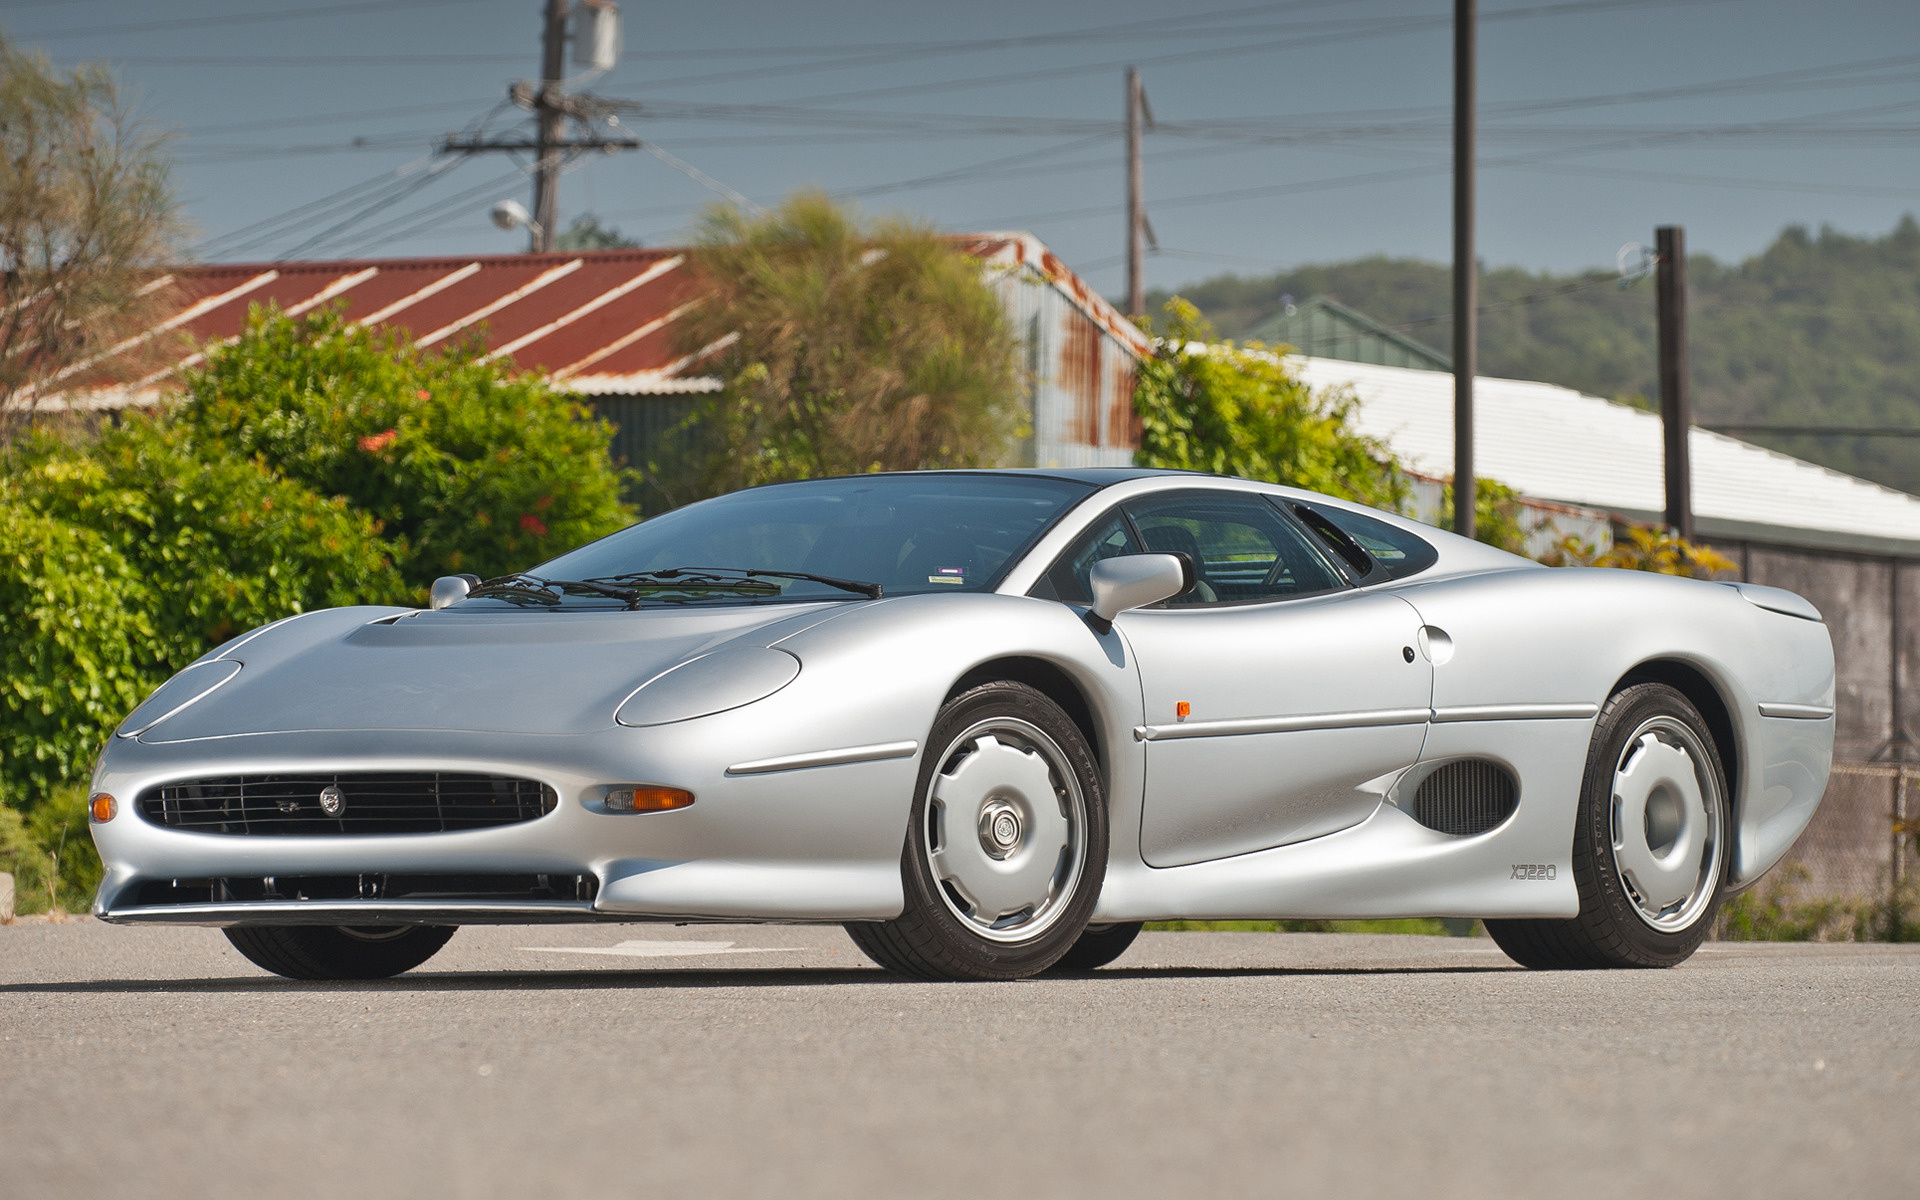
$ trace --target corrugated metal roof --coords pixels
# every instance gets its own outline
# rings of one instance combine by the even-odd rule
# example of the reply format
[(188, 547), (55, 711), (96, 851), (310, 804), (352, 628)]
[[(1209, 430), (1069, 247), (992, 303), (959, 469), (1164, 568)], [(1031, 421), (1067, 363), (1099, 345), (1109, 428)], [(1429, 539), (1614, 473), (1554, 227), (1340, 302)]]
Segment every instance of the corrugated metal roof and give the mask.
[[(1657, 415), (1551, 384), (1481, 377), (1474, 384), (1477, 471), (1536, 499), (1607, 510), (1634, 520), (1660, 521), (1665, 507), (1662, 423)], [(1703, 540), (1720, 538), (1920, 557), (1920, 498), (1697, 427), (1689, 433), (1696, 528)], [(1295, 358), (1302, 379), (1316, 388), (1350, 384), (1360, 399), (1357, 428), (1388, 443), (1413, 471), (1447, 477), (1453, 470), (1453, 375), (1446, 373), (1318, 358)]]
[[(719, 381), (699, 375), (699, 361), (722, 346), (719, 342), (691, 355), (680, 352), (671, 325), (700, 298), (683, 249), (626, 249), (562, 254), (208, 265), (174, 268), (170, 276), (177, 307), (136, 342), (174, 336), (182, 347), (172, 364), (126, 386), (114, 386), (69, 399), (76, 407), (102, 408), (157, 401), (174, 369), (199, 363), (203, 347), (229, 342), (241, 332), (250, 306), (272, 304), (294, 316), (326, 303), (345, 303), (348, 317), (364, 324), (406, 328), (423, 347), (437, 347), (486, 327), (490, 357), (510, 359), (518, 368), (544, 370), (563, 388), (586, 394), (660, 394), (715, 390)], [(1138, 357), (1152, 352), (1149, 340), (1028, 233), (961, 235), (956, 242), (991, 266), (1032, 268), (1088, 318)], [(77, 375), (105, 364), (94, 359), (71, 369)]]

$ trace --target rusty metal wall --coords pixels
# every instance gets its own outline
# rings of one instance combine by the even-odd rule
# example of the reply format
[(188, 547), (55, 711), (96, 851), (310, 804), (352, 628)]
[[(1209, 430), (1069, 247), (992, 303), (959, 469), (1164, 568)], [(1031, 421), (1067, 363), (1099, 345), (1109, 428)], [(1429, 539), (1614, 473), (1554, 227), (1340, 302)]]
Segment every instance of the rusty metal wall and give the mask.
[(1022, 448), (1022, 460), (1015, 465), (1070, 467), (1131, 465), (1138, 434), (1133, 418), (1132, 393), (1136, 367), (1133, 351), (1085, 313), (1037, 270), (1023, 264), (994, 271), (989, 278), (1015, 330), (1021, 334), (1028, 377), (1031, 437)]

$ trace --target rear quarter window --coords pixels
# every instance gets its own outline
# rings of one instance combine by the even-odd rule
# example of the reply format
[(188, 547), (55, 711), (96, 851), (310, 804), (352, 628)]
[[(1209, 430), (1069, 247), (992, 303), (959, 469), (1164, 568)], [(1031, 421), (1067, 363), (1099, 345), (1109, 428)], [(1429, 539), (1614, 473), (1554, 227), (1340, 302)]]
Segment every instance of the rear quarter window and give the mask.
[(1325, 503), (1315, 504), (1315, 509), (1356, 541), (1395, 579), (1403, 579), (1425, 570), (1437, 562), (1438, 552), (1431, 544), (1411, 532), (1364, 514)]

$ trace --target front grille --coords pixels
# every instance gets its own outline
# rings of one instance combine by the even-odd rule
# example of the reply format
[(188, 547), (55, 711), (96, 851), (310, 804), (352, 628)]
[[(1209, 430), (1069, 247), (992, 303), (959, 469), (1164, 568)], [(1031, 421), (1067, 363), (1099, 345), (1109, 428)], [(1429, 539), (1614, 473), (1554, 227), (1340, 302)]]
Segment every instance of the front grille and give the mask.
[(1419, 784), (1412, 801), (1412, 814), (1418, 822), (1440, 832), (1457, 836), (1472, 836), (1490, 831), (1506, 821), (1517, 808), (1517, 785), (1512, 775), (1499, 765), (1485, 760), (1460, 760), (1438, 767)]
[[(558, 798), (554, 789), (534, 781), (493, 774), (442, 772), (365, 772), (286, 775), (246, 775), (186, 780), (148, 789), (139, 796), (138, 808), (149, 821), (172, 828), (205, 833), (264, 836), (324, 836), (429, 833), (503, 826), (531, 820), (555, 809)], [(337, 788), (340, 804), (336, 816), (322, 808), (321, 792)]]

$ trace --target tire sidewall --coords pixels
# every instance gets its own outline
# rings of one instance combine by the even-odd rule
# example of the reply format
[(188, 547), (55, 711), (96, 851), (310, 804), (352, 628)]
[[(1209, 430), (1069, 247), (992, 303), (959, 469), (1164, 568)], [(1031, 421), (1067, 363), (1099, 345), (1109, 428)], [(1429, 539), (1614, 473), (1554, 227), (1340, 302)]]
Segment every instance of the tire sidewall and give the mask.
[[(1731, 798), (1718, 745), (1698, 709), (1679, 691), (1662, 683), (1637, 684), (1615, 695), (1603, 709), (1598, 720), (1585, 774), (1573, 863), (1585, 911), (1590, 897), (1599, 917), (1618, 941), (1618, 952), (1631, 961), (1645, 966), (1673, 966), (1691, 955), (1710, 931), (1725, 893), (1732, 846)], [(1673, 932), (1657, 930), (1641, 918), (1638, 907), (1626, 892), (1615, 863), (1612, 822), (1612, 793), (1615, 770), (1626, 749), (1626, 740), (1645, 720), (1664, 715), (1684, 723), (1706, 750), (1705, 771), (1709, 774), (1720, 806), (1719, 859), (1712, 884), (1713, 896), (1690, 926)]]
[[(1057, 704), (1030, 685), (998, 680), (971, 688), (946, 704), (934, 722), (920, 766), (902, 860), (907, 916), (914, 917), (943, 954), (966, 965), (968, 974), (982, 978), (1017, 978), (1044, 970), (1072, 948), (1087, 925), (1103, 883), (1109, 843), (1106, 805), (1096, 761), (1083, 733)], [(1083, 860), (1077, 884), (1060, 916), (1031, 939), (998, 943), (976, 935), (950, 910), (933, 875), (926, 848), (928, 808), (935, 778), (955, 737), (977, 722), (996, 717), (1013, 717), (1037, 727), (1054, 742), (1077, 777), (1084, 799)]]

